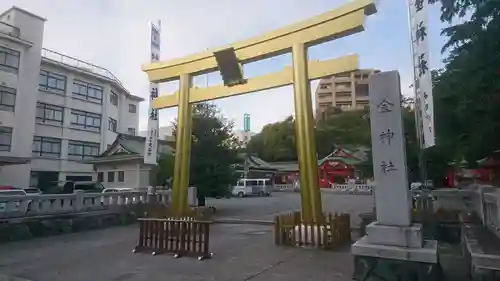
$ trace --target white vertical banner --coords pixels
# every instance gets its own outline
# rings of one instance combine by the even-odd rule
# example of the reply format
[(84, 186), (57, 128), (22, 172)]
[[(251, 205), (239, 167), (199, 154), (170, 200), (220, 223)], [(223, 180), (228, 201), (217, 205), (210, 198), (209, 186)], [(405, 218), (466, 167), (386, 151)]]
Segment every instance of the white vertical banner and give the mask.
[[(144, 163), (147, 164), (157, 165), (158, 149), (158, 139), (159, 123), (158, 116), (159, 118), (158, 110), (152, 108), (152, 100), (158, 97), (158, 83), (150, 83), (149, 92), (149, 103), (148, 118), (147, 133), (145, 145)], [(150, 52), (151, 62), (159, 61), (160, 53), (160, 35), (161, 23), (162, 22), (158, 21), (158, 25), (151, 23), (150, 46)]]
[(420, 126), (421, 148), (427, 148), (435, 145), (434, 114), (433, 106), (432, 79), (430, 65), (428, 45), (428, 33), (427, 10), (429, 5), (427, 0), (409, 0), (410, 28), (411, 32), (412, 50), (414, 74), (414, 88), (416, 95), (415, 106), (419, 111), (417, 115), (419, 120), (415, 121)]

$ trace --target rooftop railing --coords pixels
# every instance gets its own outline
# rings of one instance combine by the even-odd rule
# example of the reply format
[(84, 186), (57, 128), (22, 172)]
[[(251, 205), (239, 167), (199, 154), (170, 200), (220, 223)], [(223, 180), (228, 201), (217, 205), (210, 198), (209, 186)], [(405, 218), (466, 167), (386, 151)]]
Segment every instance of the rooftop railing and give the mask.
[(121, 81), (108, 70), (99, 66), (77, 59), (42, 47), (42, 57), (46, 59), (71, 66), (77, 68), (95, 75), (98, 75), (116, 82), (120, 85), (123, 85)]

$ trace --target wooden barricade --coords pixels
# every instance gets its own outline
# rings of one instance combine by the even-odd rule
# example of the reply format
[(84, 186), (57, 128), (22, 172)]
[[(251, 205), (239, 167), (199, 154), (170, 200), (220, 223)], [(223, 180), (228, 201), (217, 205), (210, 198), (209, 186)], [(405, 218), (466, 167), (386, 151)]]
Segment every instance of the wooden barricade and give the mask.
[(350, 217), (349, 214), (344, 214), (336, 215), (328, 214), (324, 216), (322, 222), (302, 222), (300, 212), (294, 212), (289, 214), (279, 215), (275, 218), (275, 245), (282, 245), (298, 247), (312, 247), (326, 249), (334, 249), (351, 241)]
[(138, 244), (135, 248), (133, 253), (138, 252), (150, 251), (153, 255), (165, 253), (173, 253), (174, 257), (189, 256), (196, 256), (200, 260), (207, 258), (211, 258), (213, 253), (209, 252), (210, 230), (211, 221), (204, 221), (196, 220), (191, 217), (186, 217), (182, 218), (171, 218), (167, 219), (151, 218), (140, 218), (139, 223), (140, 227)]

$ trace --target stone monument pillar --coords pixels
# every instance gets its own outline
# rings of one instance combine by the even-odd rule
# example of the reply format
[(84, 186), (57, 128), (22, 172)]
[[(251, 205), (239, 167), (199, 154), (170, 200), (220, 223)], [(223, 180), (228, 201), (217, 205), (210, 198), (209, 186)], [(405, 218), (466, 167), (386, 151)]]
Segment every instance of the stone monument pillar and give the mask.
[(377, 220), (367, 226), (365, 236), (352, 245), (351, 251), (355, 256), (355, 266), (354, 279), (359, 280), (360, 276), (364, 276), (361, 280), (393, 280), (394, 276), (399, 276), (400, 280), (423, 280), (428, 281), (435, 280), (435, 274), (440, 274), (437, 251), (437, 241), (423, 239), (422, 225), (412, 223), (411, 210), (411, 197), (407, 175), (404, 132), (402, 116), (400, 78), (397, 71), (390, 71), (376, 74), (371, 76), (369, 84), (370, 102), (370, 113), (373, 165), (376, 184), (374, 190), (376, 213)]

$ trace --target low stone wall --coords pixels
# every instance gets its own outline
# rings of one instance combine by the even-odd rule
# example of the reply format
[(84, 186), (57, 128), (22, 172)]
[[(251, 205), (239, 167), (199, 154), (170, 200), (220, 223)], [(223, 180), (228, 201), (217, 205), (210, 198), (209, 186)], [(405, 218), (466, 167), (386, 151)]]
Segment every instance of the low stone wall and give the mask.
[(74, 214), (66, 216), (50, 216), (18, 220), (8, 220), (0, 221), (0, 243), (23, 240), (39, 237), (43, 237), (103, 228), (134, 223), (138, 217), (142, 215), (142, 211), (138, 207), (133, 209), (126, 209), (120, 212), (93, 212), (78, 214)]
[[(152, 206), (145, 204), (130, 206), (124, 207), (120, 210), (118, 209), (102, 211), (95, 211), (77, 214), (57, 215), (10, 219), (8, 220), (0, 220), (0, 243), (15, 241), (25, 240), (38, 237), (44, 237), (104, 228), (131, 224), (136, 222), (138, 217), (148, 217), (148, 212), (152, 211)], [(199, 216), (206, 220), (211, 220), (216, 211), (215, 207), (208, 206), (206, 207), (194, 207)], [(154, 207), (161, 207), (166, 213), (167, 207), (163, 205), (155, 205)]]

